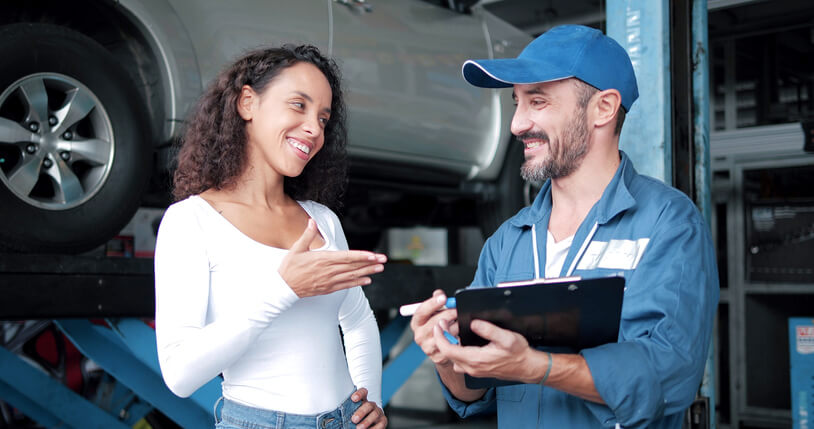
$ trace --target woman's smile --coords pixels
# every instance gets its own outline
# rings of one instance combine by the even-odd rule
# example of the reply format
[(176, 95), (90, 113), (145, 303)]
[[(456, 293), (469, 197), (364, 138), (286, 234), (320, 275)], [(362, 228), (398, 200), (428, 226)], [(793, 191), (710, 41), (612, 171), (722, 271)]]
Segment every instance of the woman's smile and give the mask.
[(289, 145), (295, 149), (295, 154), (304, 160), (308, 160), (313, 146), (313, 144), (293, 137), (288, 137), (286, 140)]

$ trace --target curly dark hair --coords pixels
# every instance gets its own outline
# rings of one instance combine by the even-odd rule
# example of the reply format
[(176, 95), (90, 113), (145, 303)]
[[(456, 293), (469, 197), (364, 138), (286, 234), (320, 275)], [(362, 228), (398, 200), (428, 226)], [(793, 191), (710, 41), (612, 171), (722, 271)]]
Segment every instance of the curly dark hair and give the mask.
[(299, 177), (284, 177), (284, 192), (295, 200), (313, 200), (335, 209), (339, 208), (347, 181), (346, 128), (346, 110), (340, 85), (340, 72), (334, 61), (322, 55), (316, 47), (310, 45), (286, 46), (261, 48), (248, 52), (220, 72), (201, 97), (186, 124), (186, 129), (180, 143), (173, 180), (174, 184), (173, 195), (176, 201), (209, 189), (231, 189), (247, 166), (247, 135), (245, 122), (236, 109), (243, 85), (248, 85), (260, 95), (282, 70), (302, 62), (313, 64), (325, 75), (332, 91), (331, 114), (326, 127), (323, 147), (308, 163)]

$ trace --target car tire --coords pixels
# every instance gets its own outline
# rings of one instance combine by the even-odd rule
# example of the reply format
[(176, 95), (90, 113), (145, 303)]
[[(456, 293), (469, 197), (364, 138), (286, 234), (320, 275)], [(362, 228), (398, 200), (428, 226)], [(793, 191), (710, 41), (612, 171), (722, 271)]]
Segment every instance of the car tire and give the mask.
[(0, 205), (0, 245), (6, 250), (29, 252), (74, 253), (88, 250), (102, 244), (121, 230), (135, 212), (150, 174), (152, 153), (148, 121), (143, 101), (128, 74), (112, 54), (92, 39), (66, 28), (47, 24), (15, 24), (0, 27), (0, 56), (5, 60), (0, 72)]
[(501, 224), (517, 213), (520, 209), (531, 204), (539, 191), (541, 185), (525, 181), (521, 176), (520, 170), (525, 158), (522, 143), (513, 139), (508, 148), (502, 169), (499, 177), (495, 183), (493, 195), (479, 204), (477, 215), (478, 224), (484, 237), (487, 238), (493, 234)]

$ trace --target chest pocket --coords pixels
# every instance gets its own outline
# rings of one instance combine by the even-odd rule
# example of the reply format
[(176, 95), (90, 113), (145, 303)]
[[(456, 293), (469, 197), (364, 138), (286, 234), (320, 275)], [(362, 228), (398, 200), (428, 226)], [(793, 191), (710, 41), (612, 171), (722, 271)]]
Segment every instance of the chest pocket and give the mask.
[(649, 243), (649, 237), (636, 240), (611, 240), (606, 242), (598, 241), (592, 241), (585, 251), (576, 267), (577, 270), (596, 270), (623, 271), (635, 269), (643, 255)]
[(525, 392), (525, 385), (521, 385), (503, 386), (497, 388), (496, 397), (498, 401), (519, 402), (523, 399)]

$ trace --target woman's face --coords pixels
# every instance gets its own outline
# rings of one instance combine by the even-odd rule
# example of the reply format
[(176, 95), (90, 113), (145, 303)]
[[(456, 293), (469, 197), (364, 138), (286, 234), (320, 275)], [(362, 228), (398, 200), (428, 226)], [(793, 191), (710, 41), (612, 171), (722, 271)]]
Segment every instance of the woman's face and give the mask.
[(269, 83), (261, 94), (257, 94), (250, 86), (244, 86), (238, 104), (238, 111), (246, 122), (248, 141), (248, 164), (261, 174), (269, 168), (276, 174), (289, 177), (296, 177), (301, 173), (308, 161), (314, 157), (324, 144), (324, 131), (331, 114), (332, 89), (322, 72), (313, 64), (301, 62), (284, 69)]

